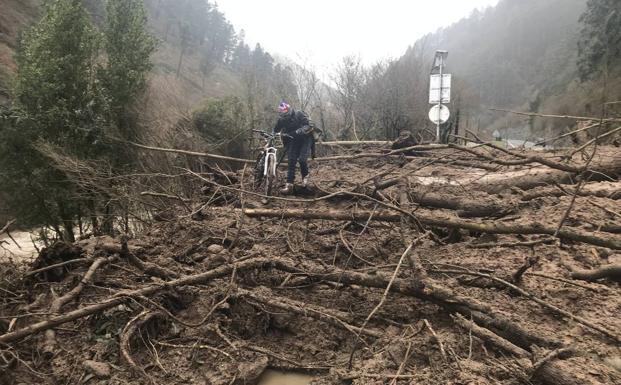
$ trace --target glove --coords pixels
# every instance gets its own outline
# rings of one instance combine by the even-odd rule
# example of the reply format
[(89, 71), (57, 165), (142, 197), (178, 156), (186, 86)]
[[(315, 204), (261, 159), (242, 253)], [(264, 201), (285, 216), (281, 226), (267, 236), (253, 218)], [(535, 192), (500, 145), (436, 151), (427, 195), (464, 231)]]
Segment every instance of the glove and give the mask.
[(298, 129), (294, 132), (298, 135), (303, 135), (307, 133), (309, 128), (308, 126), (304, 126)]

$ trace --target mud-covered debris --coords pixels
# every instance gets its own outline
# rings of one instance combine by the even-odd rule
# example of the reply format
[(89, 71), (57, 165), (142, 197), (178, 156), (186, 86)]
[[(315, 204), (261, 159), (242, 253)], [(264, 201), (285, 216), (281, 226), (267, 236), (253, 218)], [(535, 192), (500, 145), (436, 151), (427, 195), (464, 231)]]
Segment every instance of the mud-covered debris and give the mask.
[[(74, 259), (79, 258), (85, 252), (80, 246), (63, 242), (57, 242), (49, 247), (43, 248), (36, 260), (32, 263), (31, 270), (35, 270), (50, 266)], [(61, 281), (65, 276), (67, 271), (67, 267), (59, 267), (37, 275), (37, 278), (44, 281), (55, 282)]]
[(91, 360), (87, 360), (83, 362), (84, 369), (88, 372), (92, 374), (96, 377), (100, 379), (106, 379), (110, 378), (111, 374), (111, 368), (109, 364), (101, 362)]
[(223, 251), (224, 249), (223, 245), (213, 244), (209, 246), (208, 245), (207, 252), (213, 254), (217, 254)]
[[(607, 196), (566, 194), (539, 197), (538, 205), (515, 203), (527, 191), (507, 190), (501, 195), (488, 194), (482, 184), (493, 185), (514, 175), (544, 175), (549, 167), (517, 164), (498, 171), (457, 164), (436, 164), (434, 160), (475, 162), (474, 158), (450, 150), (430, 149), (421, 157), (359, 159), (324, 162), (312, 170), (317, 197), (298, 195), (274, 197), (264, 206), (252, 186), (252, 173), (239, 171), (236, 184), (212, 189), (229, 194), (217, 204), (199, 199), (174, 208), (174, 220), (152, 223), (128, 241), (129, 256), (116, 258), (123, 244), (118, 238), (96, 237), (80, 243), (83, 251), (59, 281), (15, 281), (10, 285), (0, 284), (0, 339), (6, 359), (15, 361), (9, 369), (0, 359), (0, 385), (3, 370), (14, 383), (191, 384), (256, 384), (267, 369), (312, 375), (314, 385), (421, 384), (594, 385), (621, 384), (619, 357), (620, 283), (608, 278), (589, 282), (572, 278), (572, 271), (594, 272), (621, 264), (621, 236), (604, 226), (613, 224), (610, 211), (621, 213), (619, 202)], [(44, 338), (51, 325), (59, 345), (52, 362), (32, 358), (41, 356), (41, 345), (31, 342)], [(490, 203), (513, 210), (495, 210), (501, 215), (459, 218), (459, 210), (485, 206)], [(112, 256), (110, 263), (101, 264), (89, 285), (82, 283), (95, 259)], [(83, 286), (81, 294), (54, 311), (49, 304)], [(589, 354), (568, 359), (556, 354), (569, 347)], [(535, 360), (539, 371), (533, 376), (535, 347), (546, 349)], [(582, 192), (595, 191), (596, 180), (584, 184)], [(210, 213), (200, 221), (189, 215), (193, 211)], [(147, 314), (158, 314), (157, 321), (143, 322)], [(38, 379), (38, 373), (53, 373), (48, 379)], [(132, 370), (127, 356), (143, 371)], [(564, 217), (563, 225), (557, 238), (554, 234)], [(509, 281), (519, 271), (521, 280)], [(621, 184), (608, 182), (607, 190)], [(412, 243), (411, 253), (403, 252)]]
[(267, 368), (269, 360), (266, 356), (259, 356), (256, 360), (248, 362), (244, 362), (239, 365), (237, 378), (233, 385), (244, 385), (255, 384), (259, 378)]

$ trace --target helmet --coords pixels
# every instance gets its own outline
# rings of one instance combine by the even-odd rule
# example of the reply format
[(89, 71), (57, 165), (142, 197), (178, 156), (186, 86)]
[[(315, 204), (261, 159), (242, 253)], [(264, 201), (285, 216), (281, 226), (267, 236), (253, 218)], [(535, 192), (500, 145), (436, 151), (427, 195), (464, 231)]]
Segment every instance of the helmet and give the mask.
[(284, 101), (281, 101), (278, 107), (278, 112), (280, 117), (285, 117), (289, 115), (291, 111), (292, 110), (290, 105), (283, 100)]

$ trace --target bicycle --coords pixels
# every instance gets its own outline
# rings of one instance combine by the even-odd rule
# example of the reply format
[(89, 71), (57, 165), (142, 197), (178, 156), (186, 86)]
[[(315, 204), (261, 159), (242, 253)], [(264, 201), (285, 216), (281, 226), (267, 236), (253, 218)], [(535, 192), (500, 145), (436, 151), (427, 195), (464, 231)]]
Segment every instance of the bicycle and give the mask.
[(290, 135), (278, 133), (269, 133), (265, 131), (257, 130), (251, 130), (261, 135), (265, 141), (264, 149), (260, 152), (254, 167), (254, 184), (255, 190), (262, 187), (265, 196), (267, 197), (271, 196), (272, 188), (277, 177), (276, 172), (277, 166), (282, 159), (278, 160), (277, 157), (277, 149), (274, 143), (277, 137), (286, 137), (291, 138)]

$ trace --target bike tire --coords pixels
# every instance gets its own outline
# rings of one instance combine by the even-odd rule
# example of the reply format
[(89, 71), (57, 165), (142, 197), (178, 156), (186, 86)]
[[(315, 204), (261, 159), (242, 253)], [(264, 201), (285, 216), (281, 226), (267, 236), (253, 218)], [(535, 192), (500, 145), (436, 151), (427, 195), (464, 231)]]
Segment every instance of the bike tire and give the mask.
[(258, 190), (264, 181), (264, 164), (266, 157), (266, 156), (265, 152), (261, 152), (258, 156), (254, 166), (254, 179), (253, 184), (254, 190)]

